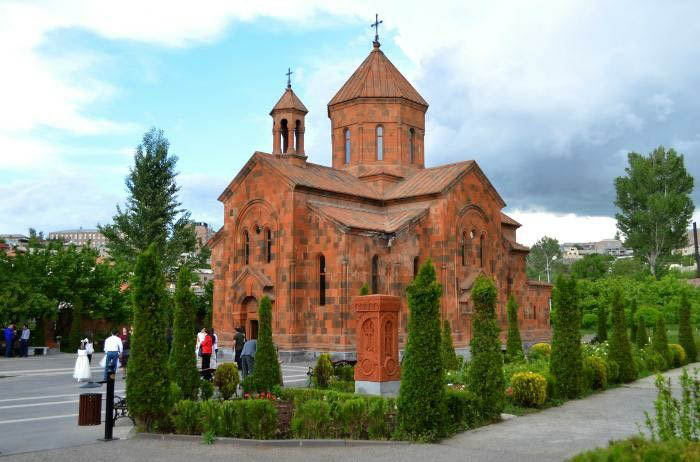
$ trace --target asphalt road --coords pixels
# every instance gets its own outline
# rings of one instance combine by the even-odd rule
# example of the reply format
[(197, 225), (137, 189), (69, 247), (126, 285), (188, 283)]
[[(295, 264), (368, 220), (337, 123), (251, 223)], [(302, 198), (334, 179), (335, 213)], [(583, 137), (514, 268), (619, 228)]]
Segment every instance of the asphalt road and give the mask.
[[(58, 353), (42, 357), (0, 359), (0, 454), (4, 455), (22, 452), (71, 447), (93, 442), (104, 434), (104, 426), (78, 427), (78, 402), (80, 393), (106, 393), (105, 387), (88, 389), (82, 389), (72, 377), (75, 355)], [(308, 364), (284, 364), (283, 369), (285, 384), (289, 386), (306, 385)], [(93, 380), (101, 380), (102, 370), (99, 365), (102, 354), (95, 354), (92, 361)], [(127, 433), (132, 427), (129, 419), (119, 419), (114, 436)], [(115, 393), (124, 395), (125, 384), (121, 370), (115, 384)]]

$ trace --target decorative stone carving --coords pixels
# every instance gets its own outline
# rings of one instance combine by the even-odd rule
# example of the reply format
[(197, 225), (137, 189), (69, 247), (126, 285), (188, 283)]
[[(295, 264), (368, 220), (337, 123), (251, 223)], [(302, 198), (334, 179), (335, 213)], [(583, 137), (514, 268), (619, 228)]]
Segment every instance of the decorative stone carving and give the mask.
[(357, 366), (355, 370), (355, 380), (361, 384), (374, 383), (361, 392), (372, 393), (372, 389), (383, 390), (382, 383), (394, 382), (397, 388), (400, 373), (398, 349), (398, 315), (400, 304), (400, 297), (384, 295), (355, 296), (353, 306), (358, 326), (360, 326), (357, 342)]

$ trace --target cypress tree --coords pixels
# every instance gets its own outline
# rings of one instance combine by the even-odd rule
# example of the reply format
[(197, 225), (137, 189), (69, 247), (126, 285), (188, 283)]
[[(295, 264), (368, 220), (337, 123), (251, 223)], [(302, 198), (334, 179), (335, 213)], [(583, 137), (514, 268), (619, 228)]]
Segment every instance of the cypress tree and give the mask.
[(660, 314), (657, 319), (652, 338), (652, 345), (653, 351), (657, 353), (663, 357), (668, 368), (671, 364), (671, 355), (668, 343), (666, 324), (663, 314)]
[(608, 339), (607, 330), (607, 312), (604, 301), (601, 301), (597, 311), (598, 316), (597, 331), (597, 342), (604, 342)]
[(637, 347), (641, 349), (645, 347), (648, 343), (648, 335), (646, 327), (646, 323), (643, 317), (640, 316), (637, 322), (636, 341)]
[(457, 370), (459, 363), (453, 344), (451, 327), (448, 320), (444, 320), (443, 324), (442, 341), (442, 354), (445, 370)]
[(257, 342), (257, 349), (255, 357), (255, 363), (253, 375), (253, 380), (258, 390), (263, 391), (271, 391), (275, 385), (281, 386), (282, 382), (280, 374), (280, 368), (276, 350), (272, 340), (271, 317), (271, 302), (268, 296), (263, 296), (259, 306), (259, 332)]
[(163, 372), (163, 366), (168, 359), (168, 348), (166, 338), (166, 323), (167, 319), (165, 311), (167, 296), (165, 292), (165, 280), (156, 251), (156, 245), (152, 245), (137, 258), (132, 284), (132, 297), (134, 313), (134, 330), (131, 340), (131, 349), (128, 370), (127, 391), (129, 412), (136, 420), (138, 425), (147, 431), (152, 431), (164, 423), (169, 410), (170, 403), (168, 374)]
[(496, 320), (495, 307), (497, 296), (497, 289), (491, 280), (484, 276), (478, 276), (472, 288), (472, 299), (474, 303), (473, 334), (470, 347), (472, 356), (467, 379), (467, 386), (477, 396), (479, 411), (486, 419), (499, 419), (505, 403), (505, 381), (503, 373), (503, 359), (501, 351), (500, 330)]
[(550, 369), (554, 382), (554, 395), (563, 398), (575, 398), (579, 396), (582, 388), (582, 360), (580, 331), (581, 317), (576, 280), (572, 277), (561, 275), (557, 277), (553, 293), (553, 307), (552, 318), (553, 328), (552, 351), (550, 359)]
[(174, 295), (173, 331), (172, 348), (170, 354), (170, 379), (177, 384), (182, 392), (183, 399), (196, 400), (198, 395), (200, 379), (196, 364), (195, 349), (196, 334), (195, 315), (195, 296), (191, 289), (191, 274), (187, 266), (182, 266), (179, 271), (176, 291)]
[(629, 336), (631, 342), (636, 342), (637, 336), (637, 322), (636, 324), (635, 319), (637, 308), (637, 300), (634, 296), (631, 301), (630, 310), (630, 323), (629, 321), (630, 329), (630, 338)]
[(609, 358), (618, 364), (619, 368), (619, 381), (626, 383), (636, 380), (637, 376), (636, 366), (632, 356), (630, 343), (627, 332), (623, 302), (623, 296), (620, 287), (614, 287), (612, 295), (612, 333), (609, 344)]
[(409, 311), (408, 335), (402, 367), (400, 390), (397, 401), (399, 430), (409, 437), (434, 440), (444, 434), (446, 415), (446, 404), (442, 355), (436, 353), (440, 351), (441, 335), (439, 316), (441, 285), (437, 282), (435, 268), (429, 259), (421, 266), (417, 276), (407, 288)]
[(683, 291), (681, 295), (681, 299), (679, 313), (679, 342), (685, 351), (688, 364), (696, 361), (697, 355), (697, 349), (691, 323), (691, 307), (687, 292)]
[(508, 320), (508, 330), (506, 348), (506, 359), (509, 361), (516, 361), (524, 358), (524, 356), (518, 323), (518, 305), (513, 295), (511, 294), (508, 300), (507, 308)]

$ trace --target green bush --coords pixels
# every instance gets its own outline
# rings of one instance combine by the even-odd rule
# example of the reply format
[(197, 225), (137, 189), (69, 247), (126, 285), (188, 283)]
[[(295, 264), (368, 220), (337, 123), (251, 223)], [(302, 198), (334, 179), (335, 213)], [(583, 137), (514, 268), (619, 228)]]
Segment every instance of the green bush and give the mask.
[(514, 296), (512, 293), (509, 297), (507, 305), (508, 323), (508, 329), (506, 347), (506, 362), (518, 361), (524, 358), (521, 338), (518, 323), (518, 306)]
[(331, 422), (330, 407), (328, 403), (318, 400), (309, 400), (296, 407), (291, 423), (292, 431), (295, 437), (306, 439), (314, 439), (327, 437)]
[(354, 381), (354, 366), (348, 365), (337, 365), (339, 366), (333, 365), (333, 375), (340, 380), (345, 381)]
[(512, 394), (514, 402), (522, 406), (529, 407), (539, 407), (545, 403), (547, 396), (547, 381), (545, 377), (539, 374), (530, 372), (521, 372), (513, 375), (511, 381)]
[(200, 405), (200, 413), (202, 433), (210, 433), (214, 435), (223, 435), (223, 415), (221, 402), (212, 400), (202, 401)]
[(682, 462), (700, 460), (700, 443), (676, 440), (664, 442), (649, 441), (640, 437), (634, 437), (627, 440), (611, 442), (608, 447), (585, 452), (572, 458), (570, 462), (669, 462), (673, 461)]
[(179, 386), (175, 382), (171, 382), (170, 385), (170, 394), (169, 392), (171, 406), (173, 406), (180, 401), (184, 399), (182, 392)]
[(636, 340), (636, 344), (638, 348), (642, 349), (649, 344), (649, 338), (646, 327), (646, 322), (640, 318), (637, 322)]
[(505, 383), (503, 371), (503, 356), (501, 352), (500, 331), (496, 320), (495, 307), (497, 296), (497, 289), (491, 280), (484, 276), (478, 276), (472, 288), (472, 297), (475, 307), (472, 327), (473, 331), (471, 343), (471, 357), (467, 383), (469, 390), (475, 394), (479, 401), (479, 411), (487, 420), (498, 420), (505, 404)]
[(645, 412), (645, 423), (653, 440), (669, 441), (673, 440), (700, 441), (700, 378), (696, 369), (693, 376), (689, 375), (685, 367), (678, 381), (681, 387), (680, 400), (672, 395), (671, 378), (665, 378), (657, 373), (655, 384), (657, 389), (657, 398), (654, 403), (656, 413), (654, 417)]
[(668, 344), (666, 324), (663, 316), (658, 316), (652, 338), (652, 349), (657, 353), (664, 358), (665, 362), (664, 370), (671, 366), (671, 353)]
[(620, 286), (614, 286), (612, 294), (612, 312), (613, 328), (609, 343), (609, 358), (613, 361), (617, 363), (620, 369), (619, 378), (621, 382), (628, 383), (637, 379), (637, 372), (635, 363), (632, 356), (630, 343), (627, 330), (625, 316), (622, 291)]
[(542, 359), (549, 359), (551, 355), (551, 345), (547, 343), (536, 343), (529, 348), (528, 353), (528, 359), (531, 361)]
[(439, 317), (441, 286), (437, 283), (435, 271), (432, 263), (429, 259), (421, 266), (418, 274), (407, 288), (409, 311), (408, 334), (402, 367), (400, 388), (398, 400), (398, 424), (402, 433), (410, 438), (434, 440), (443, 435), (446, 416), (445, 405), (444, 368), (440, 354), (441, 336)]
[(617, 362), (609, 358), (605, 358), (606, 371), (608, 380), (608, 383), (613, 384), (620, 383), (620, 368)]
[(240, 378), (237, 366), (235, 363), (224, 363), (217, 367), (214, 377), (214, 383), (218, 389), (222, 399), (227, 400), (231, 398), (236, 394)]
[(187, 399), (197, 399), (200, 376), (196, 366), (195, 347), (196, 333), (195, 316), (195, 296), (191, 289), (191, 274), (188, 268), (183, 265), (179, 271), (176, 290), (174, 296), (173, 331), (172, 345), (169, 358), (169, 370), (170, 380), (178, 385), (182, 391), (183, 397)]
[(678, 344), (670, 344), (669, 347), (671, 354), (671, 367), (677, 368), (682, 366), (686, 364), (686, 358), (687, 356), (682, 346)]
[(655, 326), (656, 322), (661, 315), (661, 313), (656, 309), (650, 306), (642, 306), (637, 310), (636, 317), (638, 321), (643, 321), (647, 328)]
[(598, 306), (597, 313), (597, 324), (596, 339), (598, 342), (602, 342), (607, 341), (608, 337), (607, 332), (608, 317), (604, 301)]
[(697, 357), (697, 348), (695, 339), (693, 333), (693, 329), (691, 321), (691, 307), (687, 290), (684, 290), (681, 295), (681, 299), (679, 309), (679, 342), (685, 351), (688, 363), (694, 363)]
[(552, 350), (550, 361), (550, 370), (554, 383), (554, 392), (556, 397), (563, 398), (575, 398), (580, 395), (582, 386), (582, 365), (581, 340), (579, 327), (581, 323), (581, 316), (576, 279), (563, 275), (558, 275), (553, 292), (553, 308), (551, 316), (553, 327)]
[(253, 375), (255, 385), (258, 391), (271, 391), (274, 386), (278, 385), (282, 385), (282, 378), (280, 372), (280, 366), (276, 350), (272, 340), (271, 317), (271, 302), (268, 296), (263, 296), (258, 309), (259, 323), (259, 329), (255, 359), (255, 365)]
[(332, 361), (331, 363), (330, 356), (326, 353), (322, 353), (319, 357), (314, 368), (313, 373), (313, 383), (315, 387), (322, 388), (324, 389), (328, 387), (333, 371)]
[(603, 390), (607, 388), (608, 376), (608, 369), (605, 360), (596, 356), (585, 356), (583, 362), (583, 372), (586, 388), (593, 389)]
[(165, 291), (165, 282), (162, 269), (158, 259), (155, 245), (151, 245), (147, 250), (138, 256), (131, 283), (132, 298), (134, 314), (134, 332), (131, 337), (130, 356), (128, 363), (128, 378), (125, 391), (129, 399), (129, 413), (144, 430), (152, 431), (167, 423), (167, 418), (171, 406), (169, 393), (170, 389), (168, 374), (163, 372), (163, 366), (167, 364), (168, 356), (168, 346), (166, 340), (166, 331), (167, 319), (165, 309), (168, 297)]
[(184, 434), (191, 435), (200, 434), (202, 431), (200, 414), (201, 416), (200, 403), (196, 401), (186, 400), (182, 400), (175, 404), (172, 414), (172, 421), (176, 434)]
[(206, 380), (200, 380), (200, 398), (203, 402), (212, 398), (214, 393), (214, 385), (210, 382)]
[(448, 320), (444, 320), (443, 325), (441, 348), (441, 352), (443, 360), (443, 363), (445, 370), (453, 371), (458, 369), (459, 363), (453, 344), (451, 327)]
[(447, 411), (449, 418), (450, 432), (456, 432), (461, 431), (481, 425), (484, 421), (483, 417), (479, 412), (479, 401), (473, 393), (467, 390), (461, 391), (448, 389), (446, 393), (446, 401)]
[(637, 305), (637, 301), (636, 297), (633, 297), (630, 302), (630, 315), (627, 320), (627, 324), (630, 328), (629, 340), (633, 345), (636, 341), (637, 337), (637, 323), (636, 319)]
[(360, 439), (364, 431), (364, 427), (367, 411), (367, 400), (360, 398), (345, 401), (340, 404), (340, 415), (344, 430), (346, 435), (353, 439)]
[(354, 393), (355, 389), (355, 382), (353, 381), (339, 380), (332, 376), (328, 385), (328, 389), (340, 392)]
[(582, 328), (587, 329), (593, 329), (597, 324), (597, 315), (596, 315), (592, 313), (587, 313), (583, 315), (582, 320)]
[(241, 400), (229, 400), (221, 403), (221, 436), (228, 437), (241, 437), (244, 435), (245, 421), (244, 409)]
[(277, 409), (273, 402), (266, 400), (258, 399), (256, 400), (242, 400), (238, 401), (243, 406), (244, 426), (244, 437), (258, 439), (270, 439), (274, 437), (277, 429)]
[(360, 291), (360, 296), (364, 296), (369, 295), (370, 292), (369, 287), (367, 284), (368, 283), (366, 283), (362, 285)]

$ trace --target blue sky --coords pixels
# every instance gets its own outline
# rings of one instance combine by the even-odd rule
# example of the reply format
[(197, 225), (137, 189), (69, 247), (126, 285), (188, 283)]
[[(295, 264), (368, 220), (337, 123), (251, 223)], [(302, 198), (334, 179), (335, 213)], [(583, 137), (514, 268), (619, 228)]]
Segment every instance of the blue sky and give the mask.
[(430, 103), (426, 129), (426, 156), (428, 165), (475, 158), (510, 205), (507, 211), (525, 224), (520, 239), (528, 245), (547, 232), (562, 240), (597, 239), (614, 235), (612, 178), (623, 173), (627, 151), (647, 152), (661, 143), (684, 152), (691, 173), (700, 178), (700, 131), (697, 124), (700, 102), (697, 93), (700, 28), (694, 19), (700, 12), (697, 2), (675, 1), (671, 6), (618, 2), (531, 2), (523, 6), (509, 2), (445, 2), (438, 7), (408, 2), (211, 2), (205, 6), (161, 1), (112, 3), (108, 12), (94, 1), (5, 1), (0, 3), (0, 51), (8, 64), (0, 81), (0, 169), (0, 233), (25, 232), (30, 226), (46, 232), (107, 222), (125, 197), (124, 180), (142, 134), (152, 126), (163, 129), (179, 159), (181, 199), (194, 218), (220, 226), (223, 216), (216, 197), (255, 150), (271, 150), (271, 123), (268, 112), (284, 90), (287, 66), (293, 68), (293, 87), (310, 110), (307, 125), (307, 153), (312, 161), (328, 165), (330, 134), (325, 105), (370, 51), (373, 32), (369, 26), (377, 8), (386, 21), (380, 30), (383, 51)]

